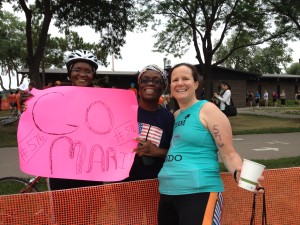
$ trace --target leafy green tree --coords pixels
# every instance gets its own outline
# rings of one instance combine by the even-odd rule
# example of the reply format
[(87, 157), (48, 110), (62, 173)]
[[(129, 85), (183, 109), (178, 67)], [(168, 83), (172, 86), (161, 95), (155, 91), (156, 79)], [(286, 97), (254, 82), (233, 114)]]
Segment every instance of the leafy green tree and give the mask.
[[(11, 13), (4, 11), (0, 11), (0, 47), (2, 51), (0, 51), (0, 65), (2, 73), (0, 77), (0, 85), (3, 90), (11, 89), (11, 84), (14, 78), (18, 87), (24, 80), (27, 76), (23, 74), (20, 80), (17, 75), (19, 70), (23, 68), (27, 65), (26, 58), (26, 50), (25, 45), (26, 39), (24, 29), (25, 24)], [(64, 37), (52, 37), (48, 34), (45, 50), (41, 65), (41, 69), (50, 68), (61, 68), (64, 66), (63, 57), (64, 53), (69, 50), (70, 51), (76, 49), (90, 49), (96, 54), (98, 58), (102, 58), (106, 57), (107, 53), (103, 52), (99, 43), (90, 43), (84, 42), (83, 38), (78, 35), (78, 33), (72, 31), (67, 33)], [(32, 36), (33, 38), (33, 43), (36, 47), (38, 39), (37, 37), (40, 32), (39, 20), (36, 20), (31, 23), (34, 27)], [(2, 76), (7, 76), (9, 81), (8, 86), (4, 86)]]
[(299, 40), (300, 34), (300, 1), (298, 0), (263, 0), (264, 4), (268, 7), (269, 13), (275, 14), (274, 20), (275, 20), (276, 25), (277, 29), (282, 29), (287, 30), (290, 31), (285, 34), (289, 36), (295, 36), (295, 34)]
[[(261, 5), (261, 1), (255, 0), (193, 0), (189, 1), (185, 0), (164, 0), (160, 1), (150, 0), (142, 0), (139, 18), (140, 26), (144, 26), (149, 22), (153, 22), (152, 27), (157, 30), (156, 41), (154, 47), (155, 51), (168, 53), (180, 58), (188, 49), (191, 44), (195, 47), (195, 56), (199, 63), (204, 77), (205, 94), (209, 100), (212, 95), (212, 68), (223, 63), (236, 51), (245, 48), (262, 44), (281, 37), (287, 32), (284, 30), (280, 30), (275, 33), (272, 29), (272, 15), (267, 12), (267, 8), (263, 5)], [(227, 36), (232, 34), (233, 43), (231, 49), (228, 49), (225, 55), (217, 61), (213, 62), (213, 57), (220, 48)], [(246, 42), (241, 40), (245, 38), (250, 40)]]
[[(282, 73), (282, 70), (285, 69), (288, 63), (292, 62), (291, 54), (292, 50), (288, 46), (288, 45), (281, 40), (271, 41), (269, 46), (262, 48), (258, 46), (251, 46), (244, 48), (238, 50), (231, 54), (226, 61), (224, 61), (221, 65), (227, 68), (229, 68), (244, 71), (264, 74), (265, 73), (274, 74), (278, 74)], [(216, 61), (220, 60), (226, 55), (227, 55), (229, 50), (232, 49), (232, 45), (234, 44), (234, 40), (231, 38), (229, 38), (224, 45), (222, 44), (219, 49), (216, 53), (214, 57)], [(244, 39), (241, 41), (248, 41), (250, 40)]]
[[(11, 85), (13, 77), (17, 78), (16, 79), (17, 85), (21, 84), (25, 78), (23, 75), (20, 80), (18, 75), (17, 77), (18, 70), (22, 68), (26, 64), (25, 51), (24, 45), (25, 41), (24, 23), (22, 22), (16, 17), (11, 13), (4, 11), (0, 11), (0, 62), (1, 71), (2, 73), (0, 77), (0, 85), (3, 90), (11, 89)], [(9, 83), (8, 86), (4, 86), (2, 76), (8, 76)]]
[[(101, 39), (98, 44), (107, 55), (113, 45), (115, 55), (120, 57), (120, 47), (126, 43), (124, 39), (127, 31), (131, 31), (134, 27), (134, 23), (133, 12), (135, 9), (132, 1), (114, 0), (109, 1), (105, 0), (99, 0), (95, 1), (91, 0), (80, 1), (68, 0), (61, 1), (41, 0), (35, 0), (34, 4), (30, 4), (25, 0), (0, 0), (0, 5), (4, 2), (11, 3), (16, 11), (21, 11), (25, 13), (26, 21), (25, 29), (26, 31), (26, 39), (27, 59), (29, 70), (29, 76), (31, 80), (36, 82), (38, 89), (43, 86), (39, 73), (40, 65), (45, 53), (45, 48), (48, 36), (49, 28), (50, 24), (53, 19), (55, 20), (55, 26), (59, 27), (63, 32), (73, 26), (82, 26), (87, 25), (93, 28), (95, 31), (100, 33)], [(32, 22), (36, 19), (40, 21), (40, 29), (37, 41), (35, 46), (33, 38), (34, 27)], [(115, 35), (111, 35), (111, 29), (113, 29)], [(106, 58), (101, 60), (104, 64), (106, 62)]]
[(300, 63), (294, 63), (290, 65), (290, 67), (286, 69), (287, 74), (289, 74), (300, 75)]

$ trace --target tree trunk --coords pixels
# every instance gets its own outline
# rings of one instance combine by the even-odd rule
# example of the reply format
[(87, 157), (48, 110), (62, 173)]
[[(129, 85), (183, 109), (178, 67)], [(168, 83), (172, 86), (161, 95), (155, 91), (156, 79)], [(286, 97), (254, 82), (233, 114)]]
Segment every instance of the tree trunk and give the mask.
[(39, 71), (39, 62), (35, 62), (35, 63), (32, 62), (29, 66), (29, 76), (30, 80), (34, 82), (36, 86), (37, 89), (42, 89), (43, 87), (42, 80), (41, 82), (41, 77)]
[(200, 75), (203, 75), (203, 80), (204, 94), (204, 98), (209, 101), (211, 101), (212, 96), (213, 98), (214, 91), (213, 87), (212, 70), (212, 66), (210, 65), (204, 64), (201, 68)]
[(44, 54), (47, 37), (50, 24), (53, 14), (51, 7), (51, 0), (46, 0), (42, 1), (44, 9), (43, 14), (44, 16), (41, 29), (38, 40), (37, 45), (34, 52), (33, 38), (32, 40), (32, 10), (28, 8), (24, 0), (20, 0), (20, 4), (25, 13), (26, 17), (26, 30), (27, 46), (29, 71), (29, 77), (31, 81), (35, 82), (36, 88), (41, 89), (43, 88), (43, 85), (39, 71), (40, 64), (42, 60)]

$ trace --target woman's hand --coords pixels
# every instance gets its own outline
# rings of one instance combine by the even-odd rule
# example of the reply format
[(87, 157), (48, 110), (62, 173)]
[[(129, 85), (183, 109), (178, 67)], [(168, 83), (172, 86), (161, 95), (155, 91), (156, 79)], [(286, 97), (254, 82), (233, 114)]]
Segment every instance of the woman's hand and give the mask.
[[(258, 183), (254, 192), (255, 194), (259, 194), (264, 193), (264, 190), (261, 184), (264, 180), (264, 176), (260, 176), (258, 179)], [(240, 169), (236, 169), (234, 173), (234, 178), (237, 183), (239, 183), (241, 173), (241, 169), (239, 168)]]
[(260, 176), (258, 179), (258, 184), (254, 192), (255, 194), (259, 194), (264, 193), (264, 189), (262, 185), (261, 186), (261, 182), (265, 181), (264, 180), (264, 176)]

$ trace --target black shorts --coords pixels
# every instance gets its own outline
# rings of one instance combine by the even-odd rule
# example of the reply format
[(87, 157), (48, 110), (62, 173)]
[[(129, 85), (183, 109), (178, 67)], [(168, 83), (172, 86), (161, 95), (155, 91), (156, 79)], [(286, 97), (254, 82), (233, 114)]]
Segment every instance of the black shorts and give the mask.
[(200, 193), (184, 195), (165, 195), (161, 194), (160, 197), (159, 207), (158, 214), (158, 225), (203, 225), (201, 224), (210, 225), (216, 225), (221, 224), (221, 215), (222, 211), (223, 201), (222, 193), (213, 192), (211, 193)]

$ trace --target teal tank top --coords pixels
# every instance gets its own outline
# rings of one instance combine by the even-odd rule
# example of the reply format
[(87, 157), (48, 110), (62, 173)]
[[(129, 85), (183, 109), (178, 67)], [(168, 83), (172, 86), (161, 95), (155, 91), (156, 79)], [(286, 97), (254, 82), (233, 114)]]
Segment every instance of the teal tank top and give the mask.
[(177, 195), (198, 193), (207, 192), (224, 192), (224, 187), (220, 175), (217, 150), (218, 150), (213, 138), (208, 129), (203, 126), (199, 118), (199, 113), (202, 107), (208, 101), (204, 100), (201, 100), (179, 113), (175, 121), (171, 145), (162, 168), (158, 176), (159, 182), (159, 190), (161, 194), (172, 195)]

